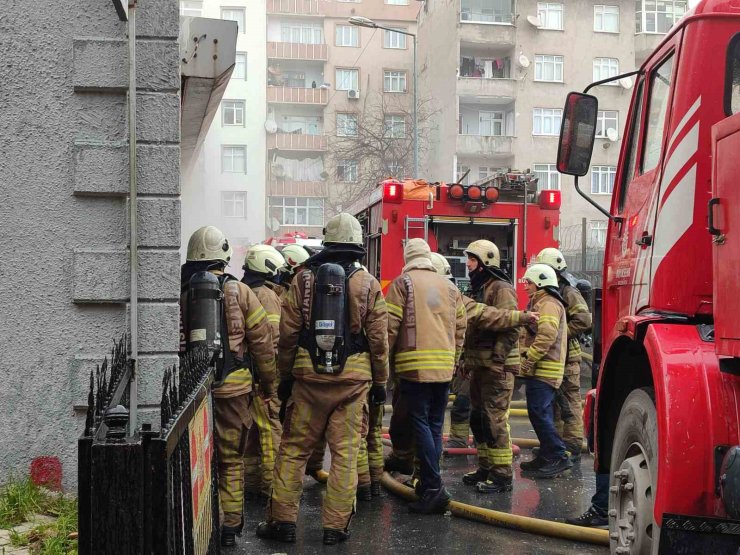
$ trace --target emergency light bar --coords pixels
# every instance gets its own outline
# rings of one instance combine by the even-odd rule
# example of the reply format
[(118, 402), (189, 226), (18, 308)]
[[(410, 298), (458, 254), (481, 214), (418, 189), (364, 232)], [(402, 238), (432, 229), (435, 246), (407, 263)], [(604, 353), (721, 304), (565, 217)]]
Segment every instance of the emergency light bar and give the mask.
[(383, 201), (389, 203), (395, 203), (399, 204), (402, 203), (404, 196), (404, 184), (395, 180), (390, 179), (382, 182), (383, 188)]
[(541, 209), (546, 210), (559, 210), (561, 206), (561, 192), (558, 190), (544, 190), (540, 192), (539, 199), (539, 205)]
[(448, 186), (448, 197), (454, 200), (465, 200), (474, 202), (495, 203), (499, 198), (499, 191), (497, 187), (483, 187), (476, 185), (465, 186), (456, 183)]

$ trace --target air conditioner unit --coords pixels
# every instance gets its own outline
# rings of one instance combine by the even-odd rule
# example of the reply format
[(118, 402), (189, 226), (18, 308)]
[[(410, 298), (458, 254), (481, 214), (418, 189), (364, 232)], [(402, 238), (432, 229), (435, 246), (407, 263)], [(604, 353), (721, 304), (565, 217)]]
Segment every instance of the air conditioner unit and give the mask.
[(348, 99), (354, 99), (356, 100), (360, 98), (360, 91), (355, 89), (351, 89), (347, 91), (347, 95)]
[(471, 241), (467, 239), (454, 239), (452, 243), (452, 250), (463, 250), (467, 248)]

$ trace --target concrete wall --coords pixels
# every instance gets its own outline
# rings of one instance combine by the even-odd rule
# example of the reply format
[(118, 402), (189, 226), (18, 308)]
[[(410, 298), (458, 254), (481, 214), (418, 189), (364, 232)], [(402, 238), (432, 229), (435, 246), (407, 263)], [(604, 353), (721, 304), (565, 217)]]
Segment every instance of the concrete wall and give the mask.
[[(76, 481), (76, 439), (82, 431), (90, 372), (127, 328), (128, 272), (128, 226), (126, 193), (128, 189), (127, 74), (126, 23), (119, 21), (111, 1), (81, 0), (65, 4), (4, 0), (0, 16), (0, 33), (6, 46), (0, 76), (0, 126), (3, 130), (0, 216), (4, 241), (2, 288), (0, 292), (0, 376), (0, 483), (12, 471), (25, 472), (32, 458), (52, 454), (62, 459), (67, 486)], [(179, 97), (178, 4), (176, 0), (139, 0), (137, 33), (138, 65), (138, 106), (140, 293), (140, 400), (149, 419), (158, 405), (162, 372), (177, 361), (180, 221), (179, 180)]]

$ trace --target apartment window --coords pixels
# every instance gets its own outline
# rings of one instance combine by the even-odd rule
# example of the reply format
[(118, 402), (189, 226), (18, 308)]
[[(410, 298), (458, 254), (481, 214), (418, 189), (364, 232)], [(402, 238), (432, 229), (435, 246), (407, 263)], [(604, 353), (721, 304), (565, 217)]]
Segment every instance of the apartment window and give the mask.
[(389, 30), (384, 30), (384, 48), (393, 49), (406, 49), (406, 35), (395, 31)]
[(562, 116), (562, 109), (535, 108), (533, 112), (533, 135), (558, 136), (560, 131)]
[(667, 33), (670, 29), (685, 13), (687, 9), (687, 0), (636, 0), (636, 33), (654, 33), (663, 34)]
[(470, 173), (466, 176), (464, 180), (461, 181), (462, 177), (471, 169), (468, 165), (458, 164), (457, 169), (456, 181), (461, 183), (467, 186), (470, 182)]
[(483, 179), (490, 176), (494, 175), (503, 170), (492, 166), (480, 166), (479, 168), (478, 179)]
[(246, 155), (247, 147), (244, 145), (235, 145), (233, 146), (222, 146), (222, 173), (246, 173)]
[(359, 69), (348, 69), (336, 68), (336, 90), (358, 90), (359, 74)]
[(290, 115), (283, 115), (277, 131), (285, 133), (297, 133), (316, 136), (321, 134), (321, 127), (320, 118), (316, 116)]
[(504, 136), (505, 120), (505, 116), (503, 112), (495, 111), (479, 111), (479, 136)]
[(390, 5), (407, 5), (409, 4), (409, 0), (385, 0), (385, 4)]
[[(593, 61), (593, 82), (613, 77), (619, 74), (619, 60), (615, 58), (595, 58)], [(615, 81), (608, 84), (616, 86), (618, 83)]]
[(401, 93), (406, 92), (406, 71), (384, 71), (384, 92), (388, 92)]
[(221, 19), (225, 20), (236, 21), (238, 25), (238, 33), (245, 33), (245, 8), (222, 8), (221, 13)]
[(604, 247), (606, 243), (606, 238), (608, 223), (607, 221), (590, 221), (588, 224), (589, 232), (588, 247)]
[(244, 116), (245, 102), (242, 100), (223, 100), (221, 108), (222, 118), (222, 126), (244, 126)]
[(513, 20), (513, 0), (461, 0), (461, 21), (466, 22), (499, 23), (511, 24)]
[(234, 218), (245, 218), (246, 214), (246, 204), (247, 192), (221, 192), (221, 214), (223, 217)]
[(324, 225), (324, 198), (302, 197), (270, 197), (271, 216), (277, 218), (281, 225), (297, 225), (320, 226)]
[(359, 30), (357, 27), (349, 25), (337, 25), (336, 30), (336, 36), (335, 45), (342, 47), (359, 47)]
[(564, 60), (563, 56), (553, 55), (535, 55), (535, 81), (563, 82), (563, 72)]
[(337, 181), (342, 182), (357, 182), (358, 178), (358, 162), (355, 160), (341, 160), (336, 169)]
[(357, 129), (358, 119), (356, 114), (342, 113), (336, 113), (336, 135), (342, 137), (356, 137), (358, 133)]
[(608, 138), (608, 130), (612, 128), (616, 134), (619, 130), (618, 123), (618, 111), (598, 111), (597, 121), (596, 136), (598, 138)]
[(236, 53), (234, 69), (232, 73), (232, 79), (237, 79), (246, 80), (247, 76), (247, 53)]
[(391, 115), (389, 116), (385, 116), (385, 131), (384, 136), (387, 138), (406, 138), (406, 121), (404, 116), (400, 115)]
[(563, 4), (561, 3), (538, 2), (538, 17), (541, 24), (540, 29), (559, 30), (563, 30)]
[(323, 27), (309, 24), (289, 23), (283, 23), (281, 26), (281, 41), (284, 42), (306, 44), (324, 44), (323, 31)]
[(614, 182), (616, 173), (616, 166), (593, 166), (591, 174), (591, 194), (611, 194), (613, 191)]
[(181, 0), (180, 5), (180, 15), (187, 17), (202, 17), (203, 4), (203, 0)]
[(594, 31), (598, 32), (617, 33), (619, 32), (619, 6), (605, 5), (594, 5)]
[(557, 170), (556, 164), (534, 164), (533, 170), (538, 180), (538, 191), (541, 191), (545, 189), (553, 189), (560, 190), (560, 174)]

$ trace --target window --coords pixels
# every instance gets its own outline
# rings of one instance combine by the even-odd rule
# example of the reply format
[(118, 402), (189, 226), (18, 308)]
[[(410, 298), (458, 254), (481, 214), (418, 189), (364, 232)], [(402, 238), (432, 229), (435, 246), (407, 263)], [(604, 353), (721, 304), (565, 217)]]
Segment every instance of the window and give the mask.
[(357, 137), (357, 128), (358, 120), (356, 114), (342, 113), (336, 113), (336, 135), (342, 137)]
[(618, 124), (618, 111), (598, 111), (597, 119), (596, 138), (608, 138), (607, 130), (612, 129), (617, 133), (619, 129)]
[(563, 30), (563, 3), (558, 3), (538, 2), (538, 16), (541, 24), (540, 29)]
[(502, 171), (506, 171), (504, 169), (498, 168), (491, 166), (480, 166), (479, 169), (478, 179), (483, 179), (489, 176), (494, 175)]
[(203, 0), (181, 0), (180, 5), (180, 15), (187, 17), (202, 17), (203, 4)]
[(359, 74), (359, 69), (346, 69), (336, 68), (336, 90), (358, 90)]
[(671, 87), (673, 60), (673, 53), (659, 67), (652, 72), (650, 89), (648, 101), (647, 125), (641, 166), (643, 173), (655, 168), (659, 163), (663, 140), (668, 103), (668, 98)]
[(538, 180), (538, 191), (541, 191), (545, 189), (553, 189), (560, 190), (560, 174), (557, 170), (557, 164), (534, 164), (533, 170)]
[(232, 73), (232, 79), (239, 79), (246, 80), (247, 76), (247, 53), (236, 53), (235, 61), (235, 65), (234, 69)]
[(225, 20), (236, 21), (238, 25), (238, 33), (245, 33), (245, 8), (222, 8), (221, 13), (221, 19)]
[(603, 5), (594, 5), (594, 31), (598, 32), (619, 33), (619, 6)]
[(336, 168), (337, 180), (341, 182), (356, 182), (358, 179), (358, 164), (356, 160), (341, 160)]
[(667, 33), (674, 24), (683, 16), (687, 9), (687, 0), (636, 0), (636, 33), (658, 33), (663, 34)]
[(511, 24), (513, 21), (513, 0), (461, 0), (461, 21), (489, 23), (502, 23)]
[(324, 44), (323, 31), (323, 27), (309, 24), (291, 23), (283, 23), (281, 26), (281, 41), (284, 42), (306, 44)]
[(385, 4), (390, 5), (407, 5), (409, 4), (409, 0), (385, 0)]
[(336, 46), (345, 47), (359, 47), (359, 31), (357, 27), (349, 25), (337, 25), (336, 30), (336, 38), (335, 42)]
[(535, 80), (538, 81), (563, 82), (563, 70), (564, 60), (563, 56), (553, 55), (535, 55)]
[(643, 100), (644, 82), (641, 78), (635, 97), (635, 101), (631, 120), (629, 144), (628, 147), (628, 156), (626, 160), (622, 177), (622, 184), (619, 192), (618, 207), (619, 212), (623, 212), (627, 191), (635, 173), (636, 157), (639, 140), (642, 124), (642, 108)]
[(384, 92), (391, 92), (402, 93), (406, 92), (406, 71), (384, 71)]
[(607, 221), (590, 221), (588, 224), (589, 230), (588, 247), (604, 247), (606, 243), (606, 238), (608, 223)]
[(387, 138), (406, 138), (406, 124), (405, 117), (401, 115), (391, 115), (389, 116), (385, 116), (385, 129), (384, 136)]
[(393, 49), (406, 49), (406, 35), (401, 33), (389, 30), (384, 30), (384, 48)]
[(245, 102), (242, 100), (222, 100), (222, 126), (244, 126), (244, 118)]
[(222, 146), (222, 173), (246, 173), (246, 146), (242, 145), (236, 146)]
[(321, 134), (321, 118), (317, 116), (291, 115), (283, 115), (277, 130), (280, 132), (287, 133), (297, 133), (315, 136)]
[(236, 218), (245, 218), (246, 214), (246, 202), (247, 192), (221, 192), (221, 214), (223, 217)]
[(281, 225), (297, 225), (320, 226), (324, 225), (324, 198), (300, 197), (269, 197), (271, 217), (276, 217)]
[(731, 41), (728, 50), (725, 101), (725, 114), (729, 116), (740, 111), (740, 34), (736, 34)]
[(537, 135), (558, 136), (560, 131), (562, 116), (562, 109), (535, 108), (533, 114), (533, 135)]
[(460, 181), (463, 176), (467, 171), (468, 173), (470, 169), (469, 165), (457, 164), (457, 170), (456, 181), (461, 183), (467, 186), (470, 182), (470, 172), (462, 182)]
[(394, 177), (399, 179), (404, 177), (404, 169), (402, 164), (398, 161), (391, 161), (387, 166), (388, 172), (390, 176)]
[(505, 116), (503, 112), (493, 111), (479, 111), (479, 136), (504, 136), (505, 120)]
[(615, 166), (593, 166), (591, 174), (591, 194), (611, 194), (613, 190), (616, 168)]
[[(593, 63), (593, 80), (594, 82), (613, 77), (619, 74), (619, 61), (615, 58), (594, 58)], [(615, 81), (608, 84), (615, 86), (619, 84)]]

